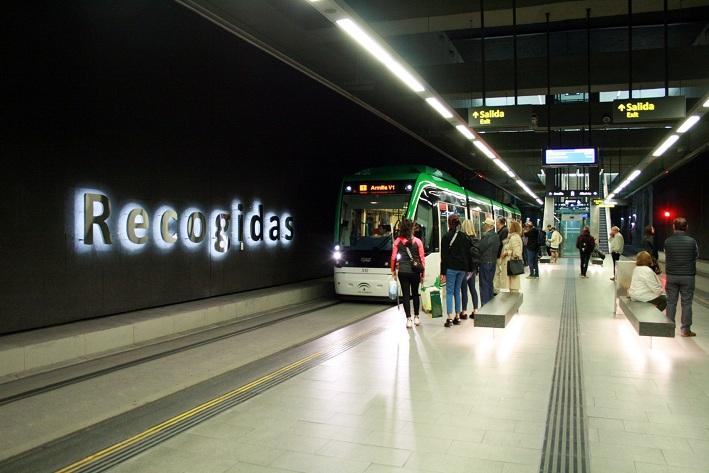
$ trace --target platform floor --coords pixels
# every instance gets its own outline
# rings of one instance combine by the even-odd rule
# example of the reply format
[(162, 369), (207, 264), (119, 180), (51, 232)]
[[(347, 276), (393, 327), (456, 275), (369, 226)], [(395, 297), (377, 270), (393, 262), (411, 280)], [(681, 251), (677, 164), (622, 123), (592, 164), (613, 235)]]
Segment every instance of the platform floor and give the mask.
[[(282, 374), (308, 359), (315, 364), (262, 392), (112, 467), (111, 472), (355, 472), (382, 473), (405, 472), (490, 472), (589, 471), (601, 473), (706, 473), (709, 469), (709, 312), (704, 305), (694, 303), (694, 338), (639, 338), (623, 315), (614, 315), (614, 293), (610, 266), (589, 268), (590, 279), (578, 279), (577, 259), (564, 259), (560, 264), (540, 266), (540, 280), (523, 279), (524, 304), (506, 329), (473, 328), (473, 321), (445, 329), (441, 319), (422, 318), (422, 326), (406, 330), (403, 313), (392, 308), (304, 346), (300, 352), (274, 366), (271, 373)], [(251, 389), (269, 374), (248, 383), (235, 379), (234, 391)], [(201, 410), (206, 403), (190, 406)]]

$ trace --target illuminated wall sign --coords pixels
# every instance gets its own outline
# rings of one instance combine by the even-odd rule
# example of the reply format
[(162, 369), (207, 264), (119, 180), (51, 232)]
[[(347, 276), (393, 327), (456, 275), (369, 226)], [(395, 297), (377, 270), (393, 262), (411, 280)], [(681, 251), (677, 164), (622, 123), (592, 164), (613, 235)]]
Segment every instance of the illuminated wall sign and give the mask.
[(591, 197), (599, 195), (597, 191), (579, 190), (562, 190), (560, 191), (551, 191), (547, 192), (547, 196), (554, 197)]
[(635, 99), (617, 100), (613, 101), (613, 122), (618, 123), (626, 123), (652, 121), (673, 120), (686, 117), (686, 100), (684, 96), (672, 96), (670, 97), (664, 97), (648, 99)]
[(196, 208), (187, 208), (180, 213), (171, 206), (164, 205), (151, 212), (142, 205), (130, 202), (124, 205), (116, 212), (110, 198), (104, 192), (83, 190), (75, 193), (75, 248), (80, 252), (89, 251), (93, 248), (102, 251), (109, 250), (117, 243), (129, 250), (138, 251), (153, 243), (160, 249), (169, 250), (179, 242), (189, 249), (208, 246), (210, 253), (218, 256), (226, 254), (235, 242), (240, 249), (261, 245), (272, 246), (291, 243), (294, 236), (294, 219), (288, 212), (279, 214), (269, 211), (258, 201), (247, 207), (239, 201), (234, 201), (228, 209), (222, 208), (206, 213)]
[(601, 205), (606, 201), (603, 199), (593, 199), (593, 205), (599, 206)]
[(354, 194), (393, 194), (410, 193), (413, 187), (412, 184), (398, 182), (394, 183), (388, 182), (385, 183), (379, 182), (373, 183), (346, 183), (344, 189), (345, 193)]
[(526, 105), (518, 106), (494, 107), (476, 107), (468, 109), (468, 125), (474, 128), (487, 127), (528, 127), (531, 125), (532, 113), (532, 106)]

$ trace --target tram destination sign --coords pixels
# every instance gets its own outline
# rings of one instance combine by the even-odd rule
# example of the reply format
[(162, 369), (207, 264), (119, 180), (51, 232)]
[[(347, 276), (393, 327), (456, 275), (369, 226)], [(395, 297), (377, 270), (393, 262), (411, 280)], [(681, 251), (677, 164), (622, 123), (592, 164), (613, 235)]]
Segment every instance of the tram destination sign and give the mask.
[(613, 123), (630, 123), (652, 121), (674, 120), (684, 118), (686, 114), (686, 100), (684, 96), (672, 96), (670, 97), (665, 97), (646, 99), (633, 99), (617, 100), (613, 101)]
[(528, 105), (521, 105), (519, 106), (491, 107), (476, 107), (468, 109), (468, 122), (470, 126), (474, 128), (489, 127), (528, 127), (531, 125), (532, 111), (532, 106)]
[(357, 183), (346, 183), (344, 190), (347, 194), (377, 195), (386, 194), (401, 194), (411, 192), (413, 185), (407, 182), (359, 182)]

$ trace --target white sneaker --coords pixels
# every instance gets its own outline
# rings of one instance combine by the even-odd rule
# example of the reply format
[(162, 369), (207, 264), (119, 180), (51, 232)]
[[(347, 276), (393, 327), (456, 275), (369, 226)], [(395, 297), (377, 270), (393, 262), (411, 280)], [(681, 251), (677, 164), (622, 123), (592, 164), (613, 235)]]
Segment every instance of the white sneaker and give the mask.
[(421, 325), (420, 324), (420, 320), (419, 316), (415, 316), (414, 319), (414, 324), (417, 326)]
[(406, 328), (409, 329), (413, 327), (412, 321), (411, 318), (407, 318), (406, 324)]

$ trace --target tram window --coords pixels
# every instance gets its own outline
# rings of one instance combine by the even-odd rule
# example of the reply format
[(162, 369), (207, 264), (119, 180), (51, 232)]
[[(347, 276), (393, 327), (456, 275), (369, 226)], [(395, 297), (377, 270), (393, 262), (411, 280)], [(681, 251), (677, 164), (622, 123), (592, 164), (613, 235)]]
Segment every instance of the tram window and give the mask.
[[(422, 240), (424, 244), (425, 252), (429, 254), (433, 250), (432, 246), (436, 246), (437, 248), (437, 237), (434, 231), (434, 225), (435, 221), (433, 205), (428, 201), (420, 198), (416, 210), (415, 225), (415, 235)], [(432, 244), (432, 237), (436, 236), (436, 243), (433, 245)]]
[(348, 195), (343, 197), (341, 213), (340, 243), (343, 247), (358, 250), (391, 250), (393, 230), (398, 228), (400, 222), (405, 214), (408, 203), (408, 195)]

